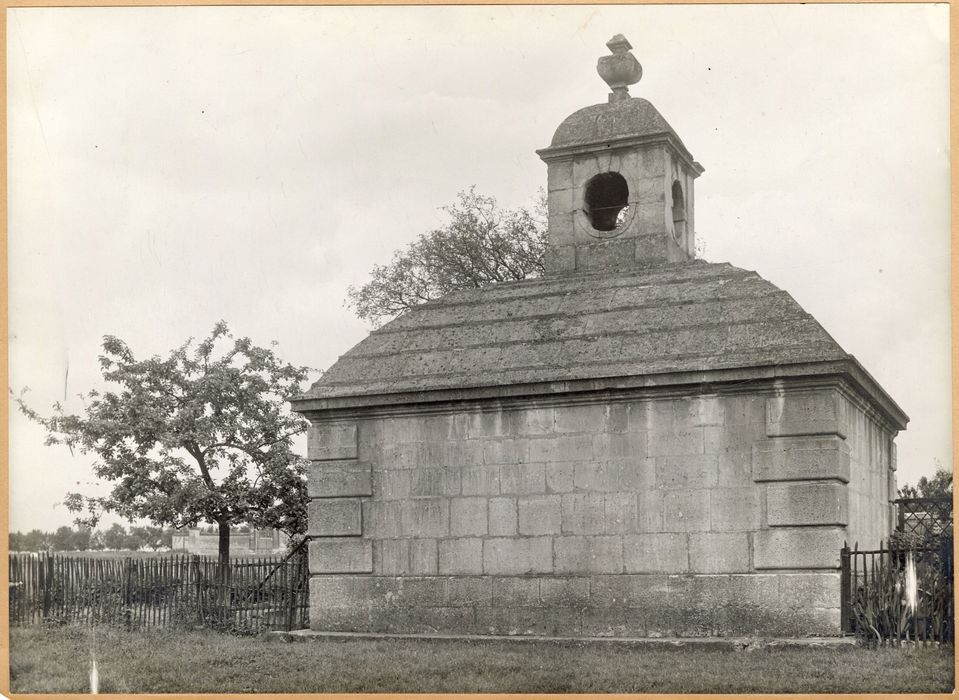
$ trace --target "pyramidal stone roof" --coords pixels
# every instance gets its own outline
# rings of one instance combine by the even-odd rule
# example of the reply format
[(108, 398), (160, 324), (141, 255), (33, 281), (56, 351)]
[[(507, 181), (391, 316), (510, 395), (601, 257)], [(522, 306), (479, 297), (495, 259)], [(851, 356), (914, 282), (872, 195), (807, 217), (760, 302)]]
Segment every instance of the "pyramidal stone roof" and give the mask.
[(821, 326), (786, 293), (756, 274), (730, 265), (694, 261), (619, 273), (583, 274), (539, 278), (455, 292), (412, 309), (376, 331), (343, 355), (300, 400), (432, 391), (687, 372), (852, 359)]
[(692, 157), (677, 134), (657, 109), (646, 99), (635, 97), (592, 105), (579, 109), (564, 120), (555, 131), (549, 147), (544, 152), (599, 143), (610, 143), (662, 136), (672, 137), (688, 158)]

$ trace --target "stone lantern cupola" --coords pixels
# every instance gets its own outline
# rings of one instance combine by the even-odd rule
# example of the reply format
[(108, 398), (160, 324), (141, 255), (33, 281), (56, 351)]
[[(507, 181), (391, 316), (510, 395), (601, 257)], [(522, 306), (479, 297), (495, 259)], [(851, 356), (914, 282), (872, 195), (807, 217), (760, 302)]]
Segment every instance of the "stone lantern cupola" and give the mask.
[(639, 82), (643, 69), (630, 50), (632, 45), (619, 33), (606, 43), (613, 54), (599, 58), (597, 71), (612, 90), (607, 102), (580, 109), (564, 120), (556, 130), (549, 147), (536, 151), (548, 167), (548, 212), (549, 244), (546, 263), (548, 273), (630, 269), (691, 260), (695, 257), (693, 181), (704, 171), (657, 109), (645, 99), (629, 96), (628, 86)]

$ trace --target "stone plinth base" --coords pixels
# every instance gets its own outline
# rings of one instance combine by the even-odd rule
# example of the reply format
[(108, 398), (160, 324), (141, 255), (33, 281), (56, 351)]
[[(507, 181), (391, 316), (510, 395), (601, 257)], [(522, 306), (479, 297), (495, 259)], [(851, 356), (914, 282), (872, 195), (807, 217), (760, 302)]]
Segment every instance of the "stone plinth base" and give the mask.
[(412, 634), (516, 635), (579, 637), (665, 637), (756, 636), (795, 637), (839, 635), (840, 629), (838, 572), (727, 575), (601, 575), (564, 577), (434, 576), (384, 576), (320, 575), (311, 578), (311, 629), (319, 631)]

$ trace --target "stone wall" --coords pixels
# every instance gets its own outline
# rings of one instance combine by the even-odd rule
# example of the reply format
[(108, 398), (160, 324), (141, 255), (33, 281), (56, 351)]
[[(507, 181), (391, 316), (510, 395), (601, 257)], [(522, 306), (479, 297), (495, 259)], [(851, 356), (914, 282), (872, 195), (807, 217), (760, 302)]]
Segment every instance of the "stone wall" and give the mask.
[(883, 492), (873, 489), (883, 456), (867, 450), (876, 427), (837, 389), (784, 390), (780, 387), (739, 394), (694, 396), (592, 397), (578, 403), (548, 398), (407, 413), (371, 411), (353, 420), (314, 421), (309, 437), (310, 505), (311, 624), (315, 629), (360, 631), (641, 636), (740, 634), (795, 635), (837, 633), (839, 624), (839, 551), (851, 522), (862, 533), (880, 532), (887, 526)]
[[(265, 555), (282, 553), (286, 551), (288, 536), (277, 530), (259, 530), (244, 532), (231, 530), (230, 551), (232, 556)], [(218, 556), (219, 537), (216, 532), (202, 532), (198, 527), (179, 531), (173, 535), (171, 550), (176, 551), (183, 551), (202, 556)]]

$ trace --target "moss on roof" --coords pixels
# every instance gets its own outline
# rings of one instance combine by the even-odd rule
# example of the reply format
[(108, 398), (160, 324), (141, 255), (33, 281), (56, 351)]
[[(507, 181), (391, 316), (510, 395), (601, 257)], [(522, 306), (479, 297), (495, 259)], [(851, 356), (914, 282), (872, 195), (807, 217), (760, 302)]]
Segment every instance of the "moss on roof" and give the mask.
[(414, 308), (368, 336), (339, 359), (301, 399), (323, 398), (641, 375), (687, 371), (700, 371), (851, 359), (826, 331), (787, 294), (755, 273), (724, 264), (695, 261), (627, 272), (555, 276), (461, 291)]

